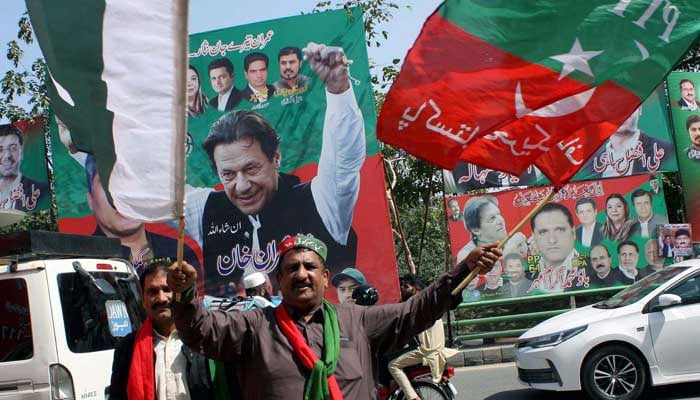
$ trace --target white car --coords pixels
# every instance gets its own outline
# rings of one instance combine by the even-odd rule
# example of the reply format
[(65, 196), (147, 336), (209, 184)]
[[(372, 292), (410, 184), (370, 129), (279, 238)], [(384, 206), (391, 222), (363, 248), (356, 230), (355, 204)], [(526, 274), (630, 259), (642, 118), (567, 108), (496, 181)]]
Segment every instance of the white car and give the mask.
[(689, 260), (667, 267), (622, 290), (606, 301), (570, 311), (542, 322), (523, 334), (517, 343), (516, 354), (519, 380), (525, 385), (539, 389), (561, 391), (583, 390), (593, 399), (615, 399), (626, 400), (638, 398), (647, 387), (700, 380), (700, 260)]

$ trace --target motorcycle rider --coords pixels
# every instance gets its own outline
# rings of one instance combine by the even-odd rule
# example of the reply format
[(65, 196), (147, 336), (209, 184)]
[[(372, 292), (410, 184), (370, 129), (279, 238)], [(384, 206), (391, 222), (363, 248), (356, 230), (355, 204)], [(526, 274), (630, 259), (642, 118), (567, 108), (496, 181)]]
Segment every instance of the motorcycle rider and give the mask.
[[(389, 362), (388, 367), (391, 375), (403, 392), (406, 399), (413, 400), (420, 400), (403, 369), (414, 365), (426, 365), (430, 367), (434, 384), (440, 383), (446, 363), (446, 359), (458, 353), (459, 351), (445, 347), (445, 338), (442, 319), (438, 319), (432, 327), (418, 334), (418, 348), (403, 353)], [(401, 280), (401, 290), (402, 302), (407, 300), (425, 287), (421, 281), (412, 275), (405, 275)]]

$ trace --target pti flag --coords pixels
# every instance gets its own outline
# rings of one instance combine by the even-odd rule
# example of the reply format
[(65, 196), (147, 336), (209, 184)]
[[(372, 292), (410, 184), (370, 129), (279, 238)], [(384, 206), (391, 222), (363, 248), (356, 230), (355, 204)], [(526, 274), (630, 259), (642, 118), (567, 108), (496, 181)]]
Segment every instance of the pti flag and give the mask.
[(109, 192), (117, 209), (122, 215), (144, 221), (170, 220), (180, 215), (184, 191), (185, 107), (185, 89), (187, 30), (187, 1), (93, 0), (26, 0), (30, 18), (48, 67), (51, 107), (63, 127), (62, 141), (74, 152), (91, 153), (95, 158), (102, 184)]
[(426, 22), (387, 97), (378, 122), (378, 138), (446, 169), (453, 169), (458, 160), (519, 175), (534, 163), (557, 187), (570, 179), (592, 153), (625, 122), (645, 97), (649, 95), (700, 34), (700, 3), (695, 0), (661, 1), (652, 0), (586, 1), (543, 0), (539, 1), (449, 0), (444, 2)]

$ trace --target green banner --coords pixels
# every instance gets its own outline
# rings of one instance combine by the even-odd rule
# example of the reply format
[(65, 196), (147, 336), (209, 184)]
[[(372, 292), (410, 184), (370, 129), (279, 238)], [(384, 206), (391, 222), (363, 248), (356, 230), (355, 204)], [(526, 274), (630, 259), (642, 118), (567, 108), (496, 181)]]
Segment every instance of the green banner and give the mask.
[(682, 183), (687, 215), (687, 221), (695, 228), (693, 232), (693, 241), (700, 242), (700, 199), (700, 99), (700, 86), (700, 73), (680, 72), (672, 72), (668, 78), (668, 92), (670, 100), (674, 134)]

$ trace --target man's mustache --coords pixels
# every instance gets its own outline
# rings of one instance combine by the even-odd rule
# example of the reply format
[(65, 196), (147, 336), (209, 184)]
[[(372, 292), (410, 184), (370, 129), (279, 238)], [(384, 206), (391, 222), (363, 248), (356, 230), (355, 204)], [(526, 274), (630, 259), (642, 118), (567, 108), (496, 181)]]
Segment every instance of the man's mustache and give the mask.
[(312, 287), (312, 283), (310, 282), (296, 282), (293, 284), (293, 288), (297, 289), (298, 288)]
[(161, 307), (166, 307), (170, 308), (171, 307), (171, 303), (169, 302), (158, 302), (156, 303), (155, 303), (151, 306), (152, 310), (155, 310)]

